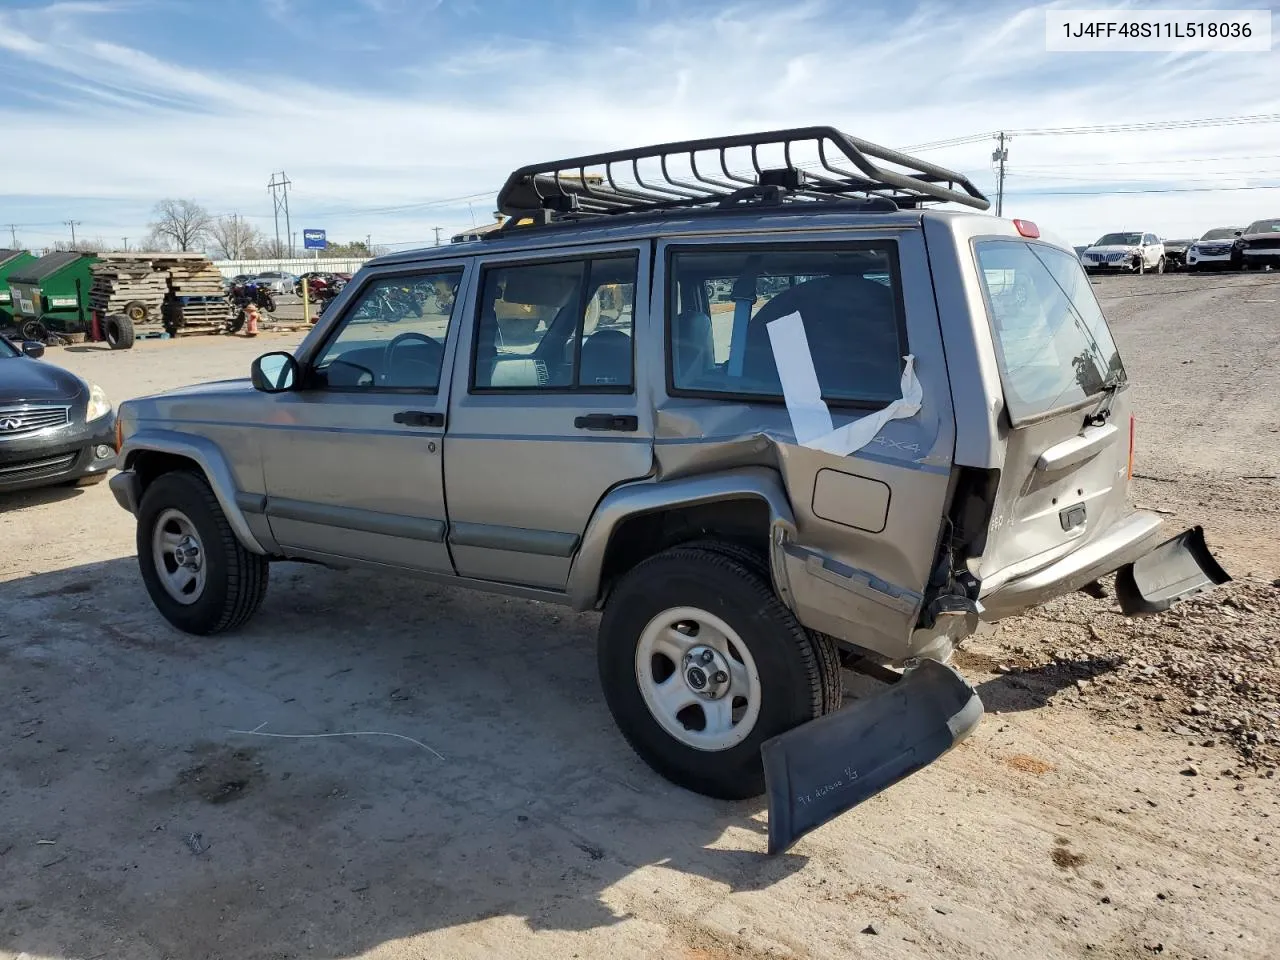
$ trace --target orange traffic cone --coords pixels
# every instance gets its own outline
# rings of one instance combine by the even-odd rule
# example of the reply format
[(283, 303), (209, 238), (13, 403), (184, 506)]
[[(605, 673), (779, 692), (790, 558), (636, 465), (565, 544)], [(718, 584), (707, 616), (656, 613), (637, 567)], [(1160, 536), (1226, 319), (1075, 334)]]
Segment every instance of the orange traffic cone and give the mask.
[(249, 304), (246, 308), (246, 320), (245, 335), (248, 337), (253, 337), (258, 335), (258, 307), (254, 304)]

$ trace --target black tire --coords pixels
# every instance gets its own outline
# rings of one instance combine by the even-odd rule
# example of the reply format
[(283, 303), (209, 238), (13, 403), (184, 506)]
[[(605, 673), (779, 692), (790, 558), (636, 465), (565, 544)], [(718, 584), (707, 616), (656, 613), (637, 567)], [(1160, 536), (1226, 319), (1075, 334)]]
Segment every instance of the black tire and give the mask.
[(127, 303), (123, 308), (122, 312), (135, 326), (146, 321), (149, 313), (148, 309), (145, 303), (135, 300)]
[(266, 293), (263, 298), (263, 309), (269, 313), (274, 313), (277, 306), (274, 296), (270, 293)]
[(129, 317), (123, 314), (108, 316), (104, 322), (104, 338), (112, 350), (132, 348), (135, 341), (135, 327)]
[[(598, 663), (604, 695), (618, 727), (637, 754), (657, 772), (679, 786), (715, 798), (735, 800), (758, 796), (765, 789), (760, 747), (765, 740), (824, 714), (839, 677), (838, 660), (831, 650), (820, 649), (831, 640), (809, 633), (783, 604), (757, 570), (720, 550), (677, 547), (649, 558), (627, 574), (607, 600), (598, 639)], [(732, 627), (755, 660), (761, 683), (761, 704), (755, 725), (743, 740), (721, 751), (702, 750), (681, 742), (665, 730), (648, 709), (635, 672), (635, 652), (645, 627), (664, 611), (683, 606), (696, 607), (719, 618)]]
[(244, 327), (246, 320), (246, 315), (244, 309), (240, 309), (237, 313), (228, 319), (226, 323), (226, 328), (228, 333), (233, 334), (237, 333)]
[(1163, 275), (1166, 271), (1167, 265), (1165, 258), (1161, 257), (1158, 261), (1156, 267), (1156, 272)]
[[(265, 557), (249, 552), (237, 540), (210, 487), (203, 477), (190, 471), (180, 470), (161, 475), (147, 487), (139, 507), (136, 540), (140, 572), (148, 593), (158, 610), (172, 625), (185, 632), (198, 635), (210, 635), (239, 627), (254, 614), (264, 599), (268, 585), (269, 563)], [(175, 507), (188, 517), (199, 535), (207, 568), (204, 592), (196, 601), (186, 606), (171, 597), (161, 582), (155, 566), (151, 540), (154, 527), (162, 512)]]
[[(823, 714), (833, 712), (841, 707), (843, 699), (843, 682), (839, 647), (835, 639), (824, 634), (811, 632), (815, 649), (824, 660), (821, 673), (824, 682), (823, 699)], [(719, 554), (742, 564), (767, 583), (773, 582), (768, 557), (760, 551), (742, 544), (722, 540), (704, 539), (681, 544), (681, 548), (703, 550)]]
[(44, 342), (48, 336), (48, 329), (38, 320), (30, 320), (23, 323), (20, 330), (23, 340), (34, 340)]

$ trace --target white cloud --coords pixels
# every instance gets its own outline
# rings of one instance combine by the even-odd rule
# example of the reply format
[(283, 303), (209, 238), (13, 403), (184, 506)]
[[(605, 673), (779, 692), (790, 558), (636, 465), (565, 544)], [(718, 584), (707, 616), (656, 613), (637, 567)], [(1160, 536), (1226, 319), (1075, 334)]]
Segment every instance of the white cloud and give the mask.
[[(425, 47), (422, 62), (402, 65), (393, 85), (346, 88), (276, 72), (193, 69), (110, 31), (112, 2), (58, 4), (40, 11), (0, 12), (0, 46), (36, 80), (33, 89), (59, 106), (25, 110), (0, 101), (0, 125), (40, 148), (8, 154), (4, 190), (8, 195), (68, 199), (56, 217), (77, 215), (72, 196), (109, 197), (117, 212), (84, 229), (139, 232), (151, 203), (163, 196), (194, 197), (217, 211), (270, 214), (265, 184), (272, 170), (286, 169), (294, 182), (295, 221), (325, 211), (332, 234), (373, 232), (384, 240), (428, 238), (433, 222), (470, 223), (465, 204), (406, 213), (339, 216), (331, 211), (394, 206), (496, 190), (511, 169), (532, 161), (634, 144), (811, 123), (832, 123), (869, 140), (898, 146), (988, 130), (1109, 123), (1280, 111), (1280, 69), (1273, 55), (1138, 56), (1045, 54), (1041, 8), (920, 5), (909, 16), (828, 0), (789, 4), (745, 3), (626, 28), (594, 22), (586, 36), (555, 44), (491, 35), (451, 51)], [(1257, 209), (1280, 209), (1280, 190), (1089, 197), (1033, 197), (1017, 193), (1027, 188), (1088, 189), (1113, 176), (1140, 173), (1128, 161), (1160, 157), (1160, 172), (1212, 177), (1214, 164), (1171, 168), (1168, 159), (1277, 153), (1274, 124), (1125, 134), (1014, 138), (1005, 214), (1027, 215), (1081, 242), (1110, 227), (1138, 224), (1168, 235), (1196, 233), (1218, 222), (1248, 220)], [(979, 173), (980, 187), (993, 189), (988, 142), (926, 154), (932, 161)], [(394, 0), (364, 0), (373, 17)], [(272, 0), (275, 16), (289, 16), (287, 0)], [(97, 13), (89, 33), (80, 14), (85, 6)], [(1223, 169), (1264, 171), (1268, 161)]]

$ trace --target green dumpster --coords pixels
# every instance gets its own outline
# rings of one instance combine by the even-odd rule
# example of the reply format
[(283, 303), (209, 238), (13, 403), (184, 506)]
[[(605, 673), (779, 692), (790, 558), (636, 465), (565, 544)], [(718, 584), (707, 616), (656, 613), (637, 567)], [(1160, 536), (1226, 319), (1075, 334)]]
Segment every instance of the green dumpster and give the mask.
[(42, 340), (47, 332), (62, 334), (80, 334), (89, 331), (91, 316), (88, 301), (92, 283), (90, 268), (98, 259), (97, 255), (75, 252), (54, 252), (8, 273), (8, 283), (14, 322), (23, 336)]
[(9, 327), (13, 322), (13, 313), (11, 307), (11, 298), (8, 286), (8, 277), (15, 270), (22, 268), (35, 261), (35, 257), (26, 251), (7, 249), (0, 249), (0, 328)]

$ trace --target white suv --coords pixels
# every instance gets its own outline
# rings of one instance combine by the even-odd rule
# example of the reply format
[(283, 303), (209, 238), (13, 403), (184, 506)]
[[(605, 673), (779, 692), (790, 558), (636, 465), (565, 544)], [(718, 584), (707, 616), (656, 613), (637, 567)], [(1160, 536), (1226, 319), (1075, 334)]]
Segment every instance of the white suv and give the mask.
[(1240, 256), (1240, 245), (1238, 238), (1243, 234), (1243, 227), (1223, 227), (1209, 230), (1188, 248), (1186, 256), (1186, 263), (1189, 270), (1218, 269), (1238, 269)]
[(1166, 262), (1163, 241), (1153, 233), (1125, 232), (1107, 234), (1085, 250), (1081, 257), (1082, 262), (1088, 272), (1119, 271), (1143, 273), (1151, 269), (1158, 273), (1164, 273)]

